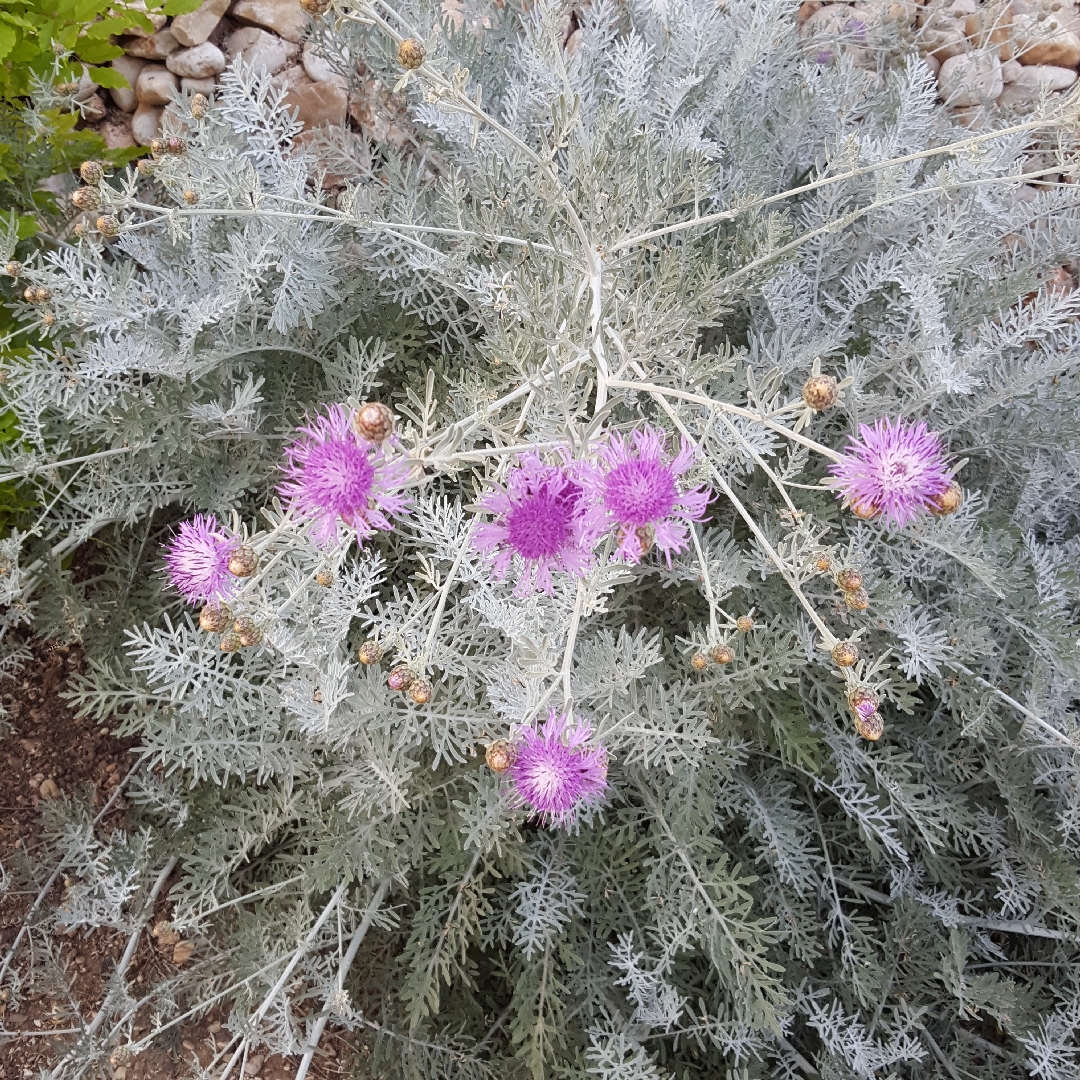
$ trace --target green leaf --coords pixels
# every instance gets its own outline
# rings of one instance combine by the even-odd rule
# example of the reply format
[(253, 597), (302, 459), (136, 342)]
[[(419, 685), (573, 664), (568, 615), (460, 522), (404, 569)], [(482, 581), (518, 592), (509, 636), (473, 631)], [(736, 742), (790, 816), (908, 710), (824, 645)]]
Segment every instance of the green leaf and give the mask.
[(90, 77), (100, 86), (107, 88), (117, 88), (126, 89), (132, 87), (127, 78), (113, 67), (91, 67), (89, 71)]
[(161, 13), (172, 16), (189, 13), (198, 9), (201, 5), (202, 0), (166, 0), (166, 2), (161, 8)]
[(0, 60), (8, 55), (14, 47), (18, 39), (17, 31), (12, 27), (4, 23), (0, 23)]
[(25, 214), (19, 216), (17, 226), (17, 233), (19, 240), (25, 240), (37, 234), (40, 230), (37, 220), (31, 215)]
[(78, 58), (90, 64), (102, 64), (123, 55), (123, 49), (117, 46), (112, 45), (107, 41), (90, 41), (84, 38), (80, 40), (75, 51)]

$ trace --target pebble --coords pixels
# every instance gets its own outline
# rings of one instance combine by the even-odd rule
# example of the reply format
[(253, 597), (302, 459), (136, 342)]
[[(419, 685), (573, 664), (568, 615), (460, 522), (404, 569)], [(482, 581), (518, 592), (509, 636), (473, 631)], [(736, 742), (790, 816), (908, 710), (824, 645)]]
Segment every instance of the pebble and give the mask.
[(193, 1042), (187, 1039), (183, 1039), (182, 1044), (183, 1048), (189, 1051), (195, 1051), (195, 1046)]
[(122, 111), (128, 113), (134, 112), (138, 102), (134, 88), (139, 74), (148, 61), (142, 59), (125, 55), (112, 60), (112, 68), (128, 80), (131, 88), (111, 88), (109, 92), (116, 107)]
[(259, 1055), (254, 1055), (245, 1063), (243, 1071), (248, 1076), (256, 1077), (261, 1070), (263, 1062), (263, 1058)]
[(1021, 14), (1015, 22), (1016, 56), (1020, 63), (1029, 66), (1050, 65), (1075, 69), (1080, 62), (1080, 35), (1075, 16), (1070, 18), (1059, 11), (1054, 11), (1043, 17), (1044, 12)]
[(127, 12), (133, 11), (138, 12), (148, 18), (153, 29), (149, 31), (139, 26), (133, 26), (123, 29), (122, 34), (140, 37), (148, 37), (153, 33), (162, 29), (168, 21), (168, 17), (160, 12), (149, 13), (146, 5), (145, 0), (128, 0), (123, 10)]
[(205, 0), (196, 11), (174, 17), (171, 28), (179, 43), (185, 47), (194, 47), (208, 40), (229, 7), (230, 0)]
[(161, 120), (164, 110), (163, 106), (140, 103), (132, 118), (132, 134), (137, 144), (143, 146), (147, 146), (160, 134)]
[(98, 129), (108, 149), (122, 149), (131, 148), (137, 145), (132, 132), (130, 117), (125, 116), (123, 120), (106, 120)]
[(61, 798), (61, 791), (53, 778), (47, 778), (41, 782), (39, 790), (41, 797), (52, 800)]
[(166, 60), (166, 67), (175, 75), (188, 78), (202, 79), (211, 77), (223, 71), (226, 66), (225, 56), (217, 46), (209, 42), (205, 42), (195, 47), (174, 52)]
[(310, 23), (310, 17), (300, 8), (298, 0), (237, 0), (232, 9), (231, 14), (237, 21), (263, 27), (294, 43), (300, 43)]
[(261, 68), (273, 76), (295, 61), (299, 51), (297, 46), (267, 31), (257, 27), (242, 27), (231, 34), (225, 41), (225, 49), (231, 59), (239, 58), (256, 69)]
[(180, 43), (170, 29), (166, 28), (149, 37), (121, 39), (121, 44), (127, 54), (133, 56), (151, 60), (162, 60), (180, 47)]
[(993, 101), (1002, 93), (1003, 85), (1000, 59), (995, 55), (983, 52), (952, 56), (943, 62), (939, 75), (939, 95), (947, 104), (957, 107), (986, 105)]
[(197, 79), (183, 78), (181, 81), (181, 87), (184, 92), (191, 95), (200, 93), (209, 98), (215, 93), (217, 85), (216, 81), (213, 77), (204, 79)]
[(174, 91), (179, 89), (179, 77), (162, 65), (146, 65), (139, 74), (136, 85), (136, 95), (140, 104), (151, 105), (164, 105), (170, 103)]
[(313, 128), (325, 125), (341, 125), (345, 120), (348, 103), (348, 95), (345, 89), (332, 83), (324, 82), (310, 82), (305, 85), (290, 85), (284, 100), (286, 107), (297, 109), (298, 120), (307, 128)]
[(316, 82), (329, 82), (344, 87), (348, 85), (347, 77), (337, 72), (323, 56), (316, 49), (314, 43), (309, 41), (304, 46), (302, 57), (303, 68), (310, 79)]

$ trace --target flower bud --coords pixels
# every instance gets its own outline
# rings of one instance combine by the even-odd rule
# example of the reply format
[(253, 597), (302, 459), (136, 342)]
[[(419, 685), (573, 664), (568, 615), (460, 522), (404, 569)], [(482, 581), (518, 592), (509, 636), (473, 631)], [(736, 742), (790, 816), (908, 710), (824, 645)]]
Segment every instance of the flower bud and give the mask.
[(866, 611), (870, 602), (868, 594), (865, 589), (860, 589), (849, 591), (844, 594), (845, 603), (849, 609), (856, 611)]
[(426, 704), (431, 701), (433, 694), (433, 689), (432, 685), (428, 680), (422, 679), (417, 679), (408, 687), (408, 695), (413, 702), (418, 705)]
[(197, 204), (199, 200), (198, 192), (190, 188), (186, 188), (182, 193), (182, 198), (184, 203), (189, 206), (193, 206)]
[(408, 70), (415, 70), (423, 64), (426, 55), (424, 46), (419, 40), (408, 38), (401, 42), (398, 49), (398, 59), (400, 64)]
[(321, 569), (315, 574), (315, 580), (318, 585), (324, 588), (331, 588), (334, 583), (334, 576), (329, 570)]
[(254, 550), (246, 546), (241, 546), (230, 553), (228, 559), (228, 572), (234, 576), (241, 578), (249, 577), (255, 573), (259, 564), (259, 557)]
[(326, 13), (330, 7), (330, 0), (299, 0), (301, 8), (310, 16), (316, 17)]
[(695, 672), (702, 672), (707, 668), (709, 663), (709, 657), (704, 653), (699, 651), (694, 653), (690, 659), (690, 665)]
[(176, 136), (170, 136), (165, 141), (165, 149), (166, 153), (176, 156), (184, 154), (187, 149), (187, 143), (183, 138)]
[(209, 103), (207, 97), (200, 93), (196, 93), (193, 97), (191, 102), (190, 109), (191, 115), (196, 119), (201, 119), (205, 117), (209, 110)]
[(833, 660), (839, 667), (844, 668), (851, 667), (857, 663), (859, 658), (859, 652), (855, 643), (848, 641), (840, 641), (835, 644), (830, 652)]
[(853, 569), (843, 569), (836, 575), (836, 585), (844, 592), (859, 590), (863, 585), (863, 579), (860, 573)]
[(501, 774), (509, 770), (513, 765), (516, 755), (513, 745), (508, 739), (497, 739), (486, 747), (485, 760), (488, 766), (495, 772)]
[(11, 278), (16, 279), (20, 276), (23, 268), (21, 262), (13, 260), (5, 264), (5, 271)]
[(95, 187), (81, 187), (72, 194), (71, 198), (72, 202), (77, 209), (88, 212), (98, 209), (101, 204), (100, 196)]
[(243, 644), (239, 637), (234, 631), (230, 630), (221, 637), (219, 645), (220, 651), (229, 653), (233, 653), (239, 651)]
[(79, 170), (80, 176), (84, 183), (91, 185), (98, 185), (103, 179), (105, 174), (103, 166), (97, 161), (88, 160), (81, 163)]
[(748, 633), (754, 628), (754, 622), (751, 616), (747, 615), (742, 615), (736, 621), (736, 627), (739, 632)]
[(369, 639), (362, 644), (358, 651), (358, 658), (360, 662), (366, 665), (371, 665), (377, 663), (381, 660), (383, 653), (382, 649), (378, 642), (373, 639)]
[(407, 691), (417, 677), (407, 665), (399, 665), (391, 670), (387, 678), (387, 684), (392, 690)]
[(928, 507), (931, 514), (938, 517), (951, 515), (959, 509), (963, 502), (963, 490), (959, 483), (952, 481), (947, 489), (940, 494), (933, 497)]
[(233, 623), (233, 631), (238, 637), (243, 646), (248, 647), (259, 644), (263, 636), (262, 632), (250, 617), (240, 617)]
[(870, 687), (864, 685), (855, 687), (848, 695), (848, 705), (853, 713), (865, 719), (877, 712), (880, 701), (878, 694)]
[(91, 235), (91, 230), (87, 223), (83, 221), (78, 221), (74, 227), (74, 233), (79, 239), (84, 239)]
[(98, 230), (103, 236), (111, 238), (117, 236), (120, 231), (120, 221), (113, 215), (104, 215), (97, 218), (95, 223)]
[(394, 414), (386, 405), (376, 402), (368, 402), (360, 406), (353, 418), (353, 426), (358, 435), (370, 442), (383, 442), (393, 434), (395, 422)]
[(42, 313), (41, 318), (42, 325), (46, 330), (51, 328), (57, 323), (57, 317), (52, 311), (46, 311)]
[(136, 162), (136, 168), (139, 173), (145, 177), (154, 176), (155, 168), (154, 164), (151, 159), (143, 157)]
[(711, 648), (709, 654), (711, 658), (715, 663), (723, 665), (731, 663), (735, 658), (735, 653), (728, 644), (717, 644)]
[(814, 567), (820, 572), (828, 572), (831, 568), (832, 564), (830, 558), (826, 555), (821, 555), (815, 560)]
[(43, 286), (37, 286), (34, 290), (34, 303), (45, 303), (52, 299), (52, 295), (51, 290)]
[(838, 385), (837, 380), (834, 376), (822, 374), (809, 376), (802, 389), (802, 396), (805, 403), (808, 407), (816, 411), (820, 411), (831, 407), (836, 403), (838, 395)]
[(230, 623), (232, 617), (229, 608), (224, 605), (207, 604), (201, 610), (199, 616), (199, 624), (202, 630), (211, 633), (221, 633), (226, 630)]
[(855, 714), (853, 718), (856, 731), (860, 736), (869, 741), (877, 741), (882, 736), (884, 728), (882, 720), (879, 713), (875, 712), (866, 717)]
[(868, 501), (852, 503), (849, 508), (852, 514), (861, 520), (872, 520), (880, 515), (881, 511), (877, 506)]
[(149, 145), (151, 153), (154, 158), (158, 158), (164, 155), (165, 151), (165, 140), (161, 138), (154, 138)]

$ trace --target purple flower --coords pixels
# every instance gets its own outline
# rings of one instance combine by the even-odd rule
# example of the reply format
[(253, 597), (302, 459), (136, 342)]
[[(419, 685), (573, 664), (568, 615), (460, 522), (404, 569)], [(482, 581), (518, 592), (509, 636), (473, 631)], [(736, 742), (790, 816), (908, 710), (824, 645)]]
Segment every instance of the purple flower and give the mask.
[(515, 596), (525, 596), (537, 591), (553, 594), (551, 571), (557, 568), (581, 577), (592, 560), (591, 550), (604, 528), (603, 514), (587, 497), (579, 480), (590, 471), (588, 466), (548, 465), (533, 451), (521, 455), (510, 471), (505, 487), (482, 497), (480, 506), (495, 515), (496, 520), (479, 526), (474, 533), (475, 549), (488, 554), (494, 552), (493, 573), (497, 581), (505, 577), (513, 556), (517, 555), (526, 564), (515, 589)]
[(900, 528), (914, 519), (920, 509), (929, 506), (934, 498), (948, 489), (950, 481), (940, 436), (928, 430), (926, 424), (906, 425), (899, 418), (894, 424), (889, 418), (878, 418), (873, 427), (859, 425), (860, 440), (851, 439), (848, 451), (841, 461), (829, 467), (841, 496), (860, 517), (871, 517), (880, 512)]
[(301, 436), (285, 448), (285, 481), (277, 489), (293, 510), (314, 523), (313, 537), (318, 545), (326, 547), (337, 541), (339, 525), (354, 529), (361, 541), (379, 530), (392, 530), (393, 524), (390, 518), (405, 513), (409, 505), (407, 497), (395, 492), (408, 477), (409, 468), (404, 462), (387, 459), (382, 444), (368, 442), (353, 429), (349, 410), (338, 404), (328, 406), (325, 416), (318, 416), (306, 426), (297, 429)]
[(666, 436), (663, 431), (646, 425), (633, 431), (628, 440), (614, 431), (596, 453), (604, 465), (598, 487), (604, 508), (619, 528), (618, 555), (630, 563), (638, 563), (654, 544), (665, 556), (670, 566), (672, 555), (686, 549), (689, 523), (702, 519), (712, 493), (705, 485), (681, 493), (677, 479), (693, 465), (695, 451), (683, 438), (678, 455), (666, 461)]
[(204, 602), (217, 604), (231, 597), (238, 581), (228, 571), (229, 554), (237, 546), (236, 541), (222, 530), (215, 516), (211, 515), (197, 515), (191, 520), (180, 523), (178, 532), (166, 548), (164, 559), (171, 584), (190, 603)]
[(834, 54), (831, 49), (824, 48), (815, 53), (814, 62), (819, 65), (823, 66), (832, 64), (835, 58)]
[(607, 754), (602, 746), (590, 749), (585, 745), (592, 736), (592, 726), (585, 721), (568, 728), (568, 717), (552, 709), (542, 729), (526, 728), (521, 732), (522, 740), (517, 747), (511, 777), (518, 793), (535, 815), (548, 825), (567, 823), (579, 801), (594, 802), (607, 787)]

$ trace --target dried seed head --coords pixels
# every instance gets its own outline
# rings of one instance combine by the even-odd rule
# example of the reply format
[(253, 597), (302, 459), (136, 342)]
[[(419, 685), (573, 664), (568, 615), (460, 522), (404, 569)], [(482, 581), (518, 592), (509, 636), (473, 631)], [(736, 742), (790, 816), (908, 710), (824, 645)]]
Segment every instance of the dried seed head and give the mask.
[(863, 587), (863, 579), (860, 573), (853, 569), (843, 569), (836, 575), (836, 584), (843, 591), (854, 591)]
[(315, 574), (315, 580), (318, 585), (324, 588), (329, 588), (333, 586), (334, 582), (334, 576), (329, 570), (321, 569)]
[(831, 649), (831, 655), (833, 660), (839, 667), (844, 668), (851, 667), (858, 662), (859, 656), (858, 648), (854, 642), (846, 641), (840, 641)]
[(187, 188), (182, 193), (182, 197), (183, 201), (186, 205), (193, 206), (197, 204), (199, 200), (198, 192), (191, 188)]
[(393, 434), (395, 421), (393, 412), (384, 404), (376, 402), (367, 402), (360, 406), (353, 417), (353, 426), (357, 433), (367, 441), (379, 443), (384, 441)]
[(695, 672), (702, 672), (707, 668), (709, 663), (709, 657), (704, 653), (699, 651), (694, 653), (690, 659), (690, 665)]
[(876, 741), (881, 738), (884, 729), (881, 715), (875, 712), (867, 717), (863, 717), (857, 714), (853, 716), (855, 729), (860, 736), (870, 741)]
[(366, 665), (377, 664), (381, 659), (384, 652), (378, 642), (373, 639), (369, 639), (362, 644), (358, 651), (358, 658), (360, 662)]
[(726, 644), (717, 644), (711, 648), (709, 654), (711, 658), (715, 663), (723, 665), (731, 663), (735, 658), (735, 654), (732, 648)]
[(870, 601), (868, 594), (865, 589), (858, 589), (849, 591), (844, 594), (844, 601), (848, 608), (855, 611), (865, 611), (869, 606)]
[(426, 55), (424, 46), (419, 40), (408, 38), (401, 42), (398, 49), (398, 60), (403, 67), (409, 70), (414, 70), (420, 67), (423, 63)]
[(98, 185), (103, 179), (105, 174), (104, 169), (101, 163), (93, 160), (89, 160), (81, 163), (79, 170), (80, 176), (84, 183), (91, 185)]
[(865, 719), (877, 712), (880, 701), (878, 694), (869, 686), (857, 686), (848, 695), (848, 705), (852, 712)]
[(736, 627), (739, 632), (746, 633), (750, 632), (754, 627), (754, 622), (751, 616), (747, 615), (743, 615), (736, 619)]
[(104, 215), (98, 217), (95, 224), (98, 230), (103, 236), (111, 238), (119, 235), (120, 229), (120, 221), (113, 215)]
[(5, 264), (5, 271), (10, 278), (17, 279), (20, 275), (23, 268), (22, 263), (18, 261), (12, 260)]
[(50, 311), (46, 311), (42, 313), (41, 318), (42, 326), (47, 329), (53, 327), (57, 321), (56, 315)]
[(92, 187), (80, 187), (72, 194), (71, 199), (75, 207), (80, 210), (89, 212), (97, 209), (101, 204), (100, 196), (96, 188)]
[(233, 623), (233, 631), (239, 638), (243, 646), (248, 647), (259, 644), (263, 637), (262, 631), (257, 627), (252, 619), (248, 617), (240, 617)]
[(209, 102), (206, 96), (200, 93), (196, 93), (192, 99), (190, 107), (190, 114), (196, 119), (202, 119), (208, 114), (209, 108)]
[(330, 0), (299, 0), (301, 8), (308, 14), (315, 17), (325, 14), (330, 9)]
[(165, 149), (166, 153), (176, 156), (184, 154), (187, 149), (187, 143), (183, 138), (176, 136), (170, 136), (165, 141)]
[(391, 670), (387, 678), (387, 684), (392, 690), (407, 691), (417, 677), (407, 665), (399, 665)]
[(821, 555), (816, 560), (814, 565), (817, 570), (821, 572), (828, 572), (831, 568), (832, 564), (830, 558), (826, 555)]
[(933, 497), (928, 508), (933, 516), (947, 516), (956, 512), (963, 503), (963, 490), (959, 483), (953, 480), (947, 490), (938, 495)]
[(259, 558), (257, 554), (251, 547), (241, 546), (232, 551), (228, 558), (228, 572), (234, 576), (241, 578), (250, 577), (257, 570), (259, 563)]
[(199, 626), (205, 631), (211, 633), (221, 633), (225, 631), (231, 622), (232, 617), (229, 608), (224, 605), (207, 604), (201, 610), (199, 616)]
[(43, 286), (36, 286), (34, 292), (34, 303), (45, 303), (52, 299), (52, 291)]
[(413, 702), (418, 705), (426, 704), (431, 701), (433, 690), (432, 684), (428, 680), (422, 679), (418, 679), (409, 686), (408, 695)]
[(231, 630), (222, 635), (219, 645), (220, 651), (230, 653), (239, 651), (243, 644), (240, 638), (234, 631)]
[(838, 395), (838, 386), (837, 379), (830, 375), (819, 374), (810, 376), (806, 381), (802, 389), (802, 396), (805, 403), (808, 407), (816, 411), (820, 411), (831, 407), (836, 403)]
[(516, 756), (513, 744), (507, 739), (497, 739), (486, 747), (485, 760), (489, 768), (500, 774), (504, 773), (512, 767)]

